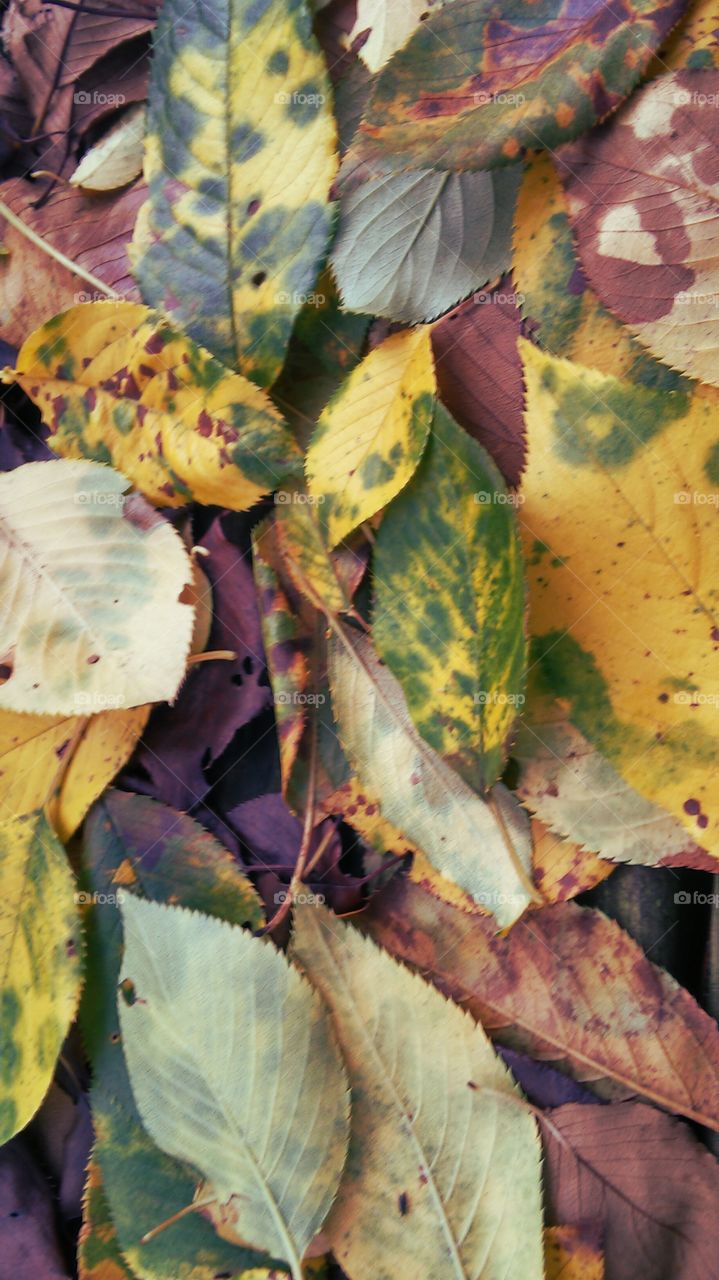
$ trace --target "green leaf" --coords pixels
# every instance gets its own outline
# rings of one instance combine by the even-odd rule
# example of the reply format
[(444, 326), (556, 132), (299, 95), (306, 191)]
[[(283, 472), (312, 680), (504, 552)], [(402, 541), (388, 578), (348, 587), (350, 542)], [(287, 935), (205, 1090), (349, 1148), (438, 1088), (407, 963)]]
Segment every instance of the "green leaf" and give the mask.
[(522, 705), (526, 665), (525, 596), (522, 554), (513, 503), (498, 470), (485, 451), (437, 403), (429, 443), (416, 474), (387, 510), (378, 533), (374, 559), (375, 601), (373, 632), (377, 650), (402, 686), (409, 710), (420, 735), (476, 790), (485, 790), (499, 777), (505, 761), (512, 726)]
[(512, 1079), (481, 1028), (467, 1014), (353, 928), (322, 908), (297, 906), (292, 953), (329, 1006), (348, 1071), (352, 1093), (352, 1129), (346, 1172), (325, 1229), (337, 1259), (349, 1275), (379, 1280), (508, 1280), (541, 1280), (543, 1269), (540, 1148), (535, 1122)]
[(577, 5), (571, 0), (512, 0), (499, 11), (484, 0), (458, 0), (428, 17), (380, 72), (369, 104), (346, 161), (346, 176), (352, 180), (417, 169), (478, 170), (517, 159), (522, 148), (553, 148), (585, 131), (616, 107), (640, 79), (656, 49), (680, 17), (684, 0), (667, 0), (650, 9), (635, 0), (620, 8), (608, 10), (602, 0)]
[(333, 249), (332, 260), (344, 304), (353, 311), (366, 312), (409, 323), (431, 319), (444, 312), (462, 298), (508, 268), (510, 258), (512, 215), (522, 170), (516, 166), (495, 173), (445, 174), (430, 171), (398, 175), (365, 183), (341, 200), (338, 236)]
[(379, 806), (383, 815), (426, 854), (438, 873), (467, 892), (496, 917), (502, 928), (514, 923), (534, 896), (527, 872), (531, 864), (531, 840), (528, 821), (501, 785), (494, 788), (486, 802), (471, 789), (418, 734), (412, 723), (399, 683), (377, 657), (368, 638), (343, 630), (329, 641), (329, 667), (333, 704), (341, 743), (363, 786)]
[(80, 1011), (81, 1027), (93, 1067), (92, 1110), (97, 1137), (96, 1153), (122, 1254), (142, 1280), (175, 1280), (191, 1265), (193, 1280), (213, 1280), (219, 1271), (235, 1276), (261, 1264), (259, 1254), (221, 1240), (204, 1218), (193, 1212), (156, 1238), (140, 1246), (142, 1236), (191, 1203), (198, 1179), (187, 1166), (162, 1153), (145, 1133), (134, 1101), (124, 1059), (115, 997), (121, 961), (122, 933), (118, 897), (129, 888), (157, 901), (172, 901), (228, 919), (235, 924), (258, 928), (264, 922), (259, 899), (227, 850), (192, 819), (146, 797), (109, 791), (90, 813), (84, 828), (81, 881), (86, 894), (87, 980)]
[(47, 322), (28, 338), (19, 352), (16, 371), (5, 370), (3, 381), (17, 382), (36, 403), (51, 431), (50, 446), (65, 457), (94, 459), (117, 466), (149, 500), (160, 506), (180, 506), (191, 500), (241, 510), (248, 509), (299, 465), (299, 452), (291, 434), (267, 396), (244, 377), (232, 372), (150, 309), (130, 302), (100, 302), (78, 305)]
[(42, 813), (37, 812), (0, 821), (0, 1034), (3, 1068), (0, 1078), (0, 1143), (6, 1142), (32, 1118), (50, 1085), (57, 1059), (78, 1002), (82, 971), (82, 946), (80, 924), (75, 898), (75, 883), (63, 849)]
[(45, 714), (89, 714), (169, 699), (175, 694), (183, 676), (193, 626), (193, 609), (179, 600), (192, 575), (191, 562), (176, 531), (137, 495), (126, 499), (127, 479), (109, 468), (83, 461), (31, 462), (0, 476), (0, 625), (3, 665), (10, 670), (0, 688), (0, 709)]
[(319, 514), (331, 547), (385, 506), (409, 480), (421, 456), (430, 428), (435, 382), (429, 329), (418, 329), (392, 335), (372, 351), (356, 367), (320, 417), (305, 458), (308, 489), (319, 505)]
[(133, 1090), (146, 1129), (164, 1150), (197, 1166), (206, 1180), (205, 1192), (217, 1200), (212, 1216), (239, 1240), (286, 1260), (294, 1280), (302, 1280), (301, 1257), (324, 1221), (337, 1190), (346, 1152), (349, 1109), (346, 1078), (322, 1002), (273, 946), (208, 916), (126, 896), (121, 906), (125, 935), (123, 982), (132, 984), (132, 994), (118, 997), (123, 1044)]
[(184, 0), (168, 0), (162, 7), (154, 41), (145, 161), (149, 198), (138, 218), (135, 235), (135, 271), (145, 300), (170, 313), (190, 335), (230, 366), (236, 366), (262, 386), (270, 385), (280, 370), (295, 315), (311, 287), (327, 245), (333, 211), (327, 196), (336, 170), (335, 133), (328, 77), (303, 0), (218, 0), (188, 7)]

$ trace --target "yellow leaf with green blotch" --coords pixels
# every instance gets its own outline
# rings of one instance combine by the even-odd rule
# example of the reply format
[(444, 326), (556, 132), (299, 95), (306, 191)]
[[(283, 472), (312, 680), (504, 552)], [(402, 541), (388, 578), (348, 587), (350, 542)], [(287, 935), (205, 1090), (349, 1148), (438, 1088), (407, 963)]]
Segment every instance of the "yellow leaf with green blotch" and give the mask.
[(277, 486), (287, 472), (298, 465), (299, 451), (285, 424), (265, 394), (245, 378), (231, 371), (147, 307), (129, 302), (99, 302), (74, 306), (37, 329), (20, 348), (16, 369), (3, 372), (5, 383), (18, 383), (39, 408), (51, 432), (49, 443), (62, 456), (110, 463), (124, 472), (147, 498), (158, 506), (180, 506), (191, 500), (244, 511)]
[(527, 387), (528, 462), (523, 481), (524, 503), (521, 514), (528, 564), (533, 654), (546, 690), (560, 699), (568, 718), (637, 791), (679, 819), (700, 846), (719, 854), (719, 805), (712, 776), (719, 747), (719, 547), (715, 534), (719, 493), (719, 426), (713, 403), (694, 393), (653, 390), (548, 355), (521, 339)]
[(3, 1065), (0, 1087), (0, 1142), (5, 1142), (26, 1125), (40, 1105), (52, 1078), (55, 1064), (77, 1006), (81, 980), (81, 929), (75, 898), (75, 883), (63, 849), (41, 812), (35, 812), (24, 817), (0, 820), (0, 1031)]
[(327, 69), (311, 28), (311, 16), (303, 0), (213, 0), (192, 6), (181, 0), (165, 0), (154, 39), (145, 159), (149, 196), (137, 220), (134, 247), (135, 272), (145, 300), (170, 313), (185, 331), (230, 366), (236, 366), (262, 386), (268, 386), (280, 371), (295, 316), (312, 288), (331, 230), (332, 206), (327, 197), (336, 171), (336, 134)]
[(434, 404), (435, 380), (429, 328), (422, 327), (390, 336), (356, 366), (340, 390), (321, 415), (307, 453), (306, 472), (310, 492), (319, 504), (319, 515), (332, 546), (388, 504), (410, 479), (419, 461), (428, 437)]
[(322, 907), (297, 905), (291, 953), (329, 1007), (352, 1089), (352, 1125), (346, 1170), (325, 1228), (335, 1257), (350, 1277), (375, 1280), (543, 1280), (541, 1150), (535, 1121), (512, 1078), (481, 1027), (468, 1014), (354, 928)]
[(183, 602), (183, 592), (191, 577), (191, 563), (179, 536), (166, 520), (137, 494), (126, 497), (127, 479), (110, 468), (86, 461), (61, 460), (26, 464), (0, 477), (0, 657), (6, 673), (0, 688), (0, 709), (45, 714), (93, 715), (110, 708), (127, 708), (173, 698), (183, 677), (193, 624), (193, 609)]
[(194, 1166), (202, 1174), (214, 1203), (206, 1210), (224, 1238), (256, 1248), (286, 1262), (294, 1280), (302, 1280), (301, 1258), (320, 1228), (334, 1199), (345, 1159), (349, 1125), (347, 1081), (326, 1008), (310, 986), (275, 947), (220, 919), (126, 895), (121, 903), (125, 948), (118, 1004), (123, 1047), (133, 1092), (145, 1129), (164, 1152)]
[(377, 649), (402, 686), (412, 718), (422, 737), (478, 792), (496, 782), (505, 763), (512, 727), (522, 706), (526, 665), (525, 590), (521, 547), (515, 512), (516, 497), (508, 493), (501, 475), (487, 453), (437, 403), (427, 447), (414, 477), (387, 509), (378, 532), (374, 558), (374, 597), (373, 632)]
[(470, 894), (474, 901), (487, 907), (503, 928), (515, 922), (536, 894), (530, 881), (532, 850), (528, 819), (502, 785), (493, 787), (486, 800), (473, 791), (415, 730), (400, 686), (387, 665), (381, 663), (368, 637), (338, 626), (327, 647), (333, 713), (342, 746), (363, 787), (378, 804), (382, 815), (427, 856), (438, 875)]

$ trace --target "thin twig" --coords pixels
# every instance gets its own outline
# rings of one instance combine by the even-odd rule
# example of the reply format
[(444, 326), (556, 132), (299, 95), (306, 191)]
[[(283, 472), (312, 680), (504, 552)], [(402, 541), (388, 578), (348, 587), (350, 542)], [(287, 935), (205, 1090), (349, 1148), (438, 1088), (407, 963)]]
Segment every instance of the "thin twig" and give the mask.
[(104, 293), (107, 298), (115, 300), (121, 300), (121, 295), (93, 274), (82, 267), (46, 241), (34, 231), (23, 223), (4, 202), (0, 200), (0, 214), (6, 221), (40, 249), (70, 271), (94, 287), (98, 291)]

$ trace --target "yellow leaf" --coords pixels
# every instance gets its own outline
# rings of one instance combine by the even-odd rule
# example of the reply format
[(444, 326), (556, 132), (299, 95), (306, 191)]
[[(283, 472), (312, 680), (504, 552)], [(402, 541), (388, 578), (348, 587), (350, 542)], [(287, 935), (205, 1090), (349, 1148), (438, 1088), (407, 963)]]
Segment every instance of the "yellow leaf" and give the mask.
[(151, 310), (139, 304), (110, 301), (76, 305), (33, 332), (20, 349), (16, 371), (6, 370), (2, 380), (19, 384), (36, 403), (51, 430), (50, 445), (63, 456), (109, 462), (128, 476), (138, 490), (158, 506), (179, 506), (191, 499), (236, 510), (246, 510), (280, 482), (300, 452), (281, 418), (265, 394), (245, 378), (229, 370)]
[(152, 62), (145, 168), (150, 197), (138, 216), (134, 246), (135, 270), (144, 298), (171, 314), (184, 329), (226, 363), (239, 368), (260, 385), (269, 386), (280, 371), (294, 318), (311, 290), (331, 232), (332, 206), (328, 197), (337, 166), (336, 135), (326, 63), (311, 29), (312, 17), (304, 0), (218, 1), (211, 6), (166, 0), (160, 11)]
[(80, 825), (92, 804), (103, 792), (130, 757), (149, 717), (151, 706), (146, 706), (106, 711), (87, 719), (50, 810), (50, 819), (61, 840), (65, 844)]
[(40, 716), (4, 711), (0, 713), (0, 818), (23, 815), (43, 807), (65, 769), (84, 721), (81, 716)]
[(597, 1241), (588, 1227), (564, 1226), (545, 1228), (544, 1236), (545, 1256), (545, 1280), (605, 1280), (604, 1258)]
[(371, 352), (354, 370), (320, 417), (306, 456), (306, 472), (310, 492), (320, 504), (318, 514), (326, 529), (332, 547), (355, 528), (382, 509), (406, 485), (421, 458), (429, 433), (434, 403), (435, 381), (429, 329), (423, 327), (391, 336)]
[(545, 354), (521, 340), (527, 386), (528, 461), (523, 484), (525, 500), (521, 516), (529, 569), (533, 656), (548, 691), (561, 700), (567, 717), (637, 791), (675, 816), (703, 847), (719, 854), (719, 805), (712, 773), (719, 746), (719, 552), (715, 531), (719, 498), (719, 429), (713, 404), (690, 392), (670, 394), (626, 382)]
[(55, 1063), (77, 1005), (81, 978), (81, 940), (80, 923), (74, 896), (74, 880), (62, 848), (43, 815), (37, 811), (22, 818), (0, 820), (0, 986), (3, 998), (0, 1010), (0, 1041), (3, 1047), (3, 1070), (0, 1085), (0, 1142), (5, 1142), (28, 1122), (38, 1108), (51, 1081)]

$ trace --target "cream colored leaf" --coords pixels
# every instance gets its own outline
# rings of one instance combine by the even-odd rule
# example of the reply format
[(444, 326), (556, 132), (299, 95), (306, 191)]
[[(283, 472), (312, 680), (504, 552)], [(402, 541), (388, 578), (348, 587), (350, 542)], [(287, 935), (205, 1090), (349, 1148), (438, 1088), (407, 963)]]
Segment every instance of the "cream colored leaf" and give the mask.
[(0, 661), (8, 676), (0, 688), (0, 708), (37, 713), (82, 715), (172, 698), (182, 679), (192, 629), (193, 611), (178, 600), (191, 575), (191, 562), (173, 528), (139, 496), (124, 497), (129, 482), (114, 470), (92, 462), (63, 460), (27, 464), (0, 478)]
[(321, 907), (297, 906), (292, 953), (329, 1006), (347, 1068), (352, 1092), (352, 1127), (346, 1172), (325, 1228), (336, 1256), (351, 1280), (499, 1280), (540, 1280), (543, 1276), (539, 1138), (533, 1117), (522, 1105), (521, 1094), (481, 1028), (465, 1013), (367, 938)]
[(145, 108), (143, 102), (133, 106), (84, 156), (69, 179), (72, 185), (91, 191), (110, 191), (126, 185), (142, 173), (143, 165), (145, 122)]
[(126, 895), (122, 904), (125, 940), (122, 977), (135, 988), (131, 1003), (118, 996), (122, 1038), (133, 1091), (144, 1126), (162, 1150), (199, 1168), (218, 1204), (212, 1215), (232, 1225), (233, 1237), (287, 1262), (294, 1280), (302, 1280), (301, 1257), (325, 1218), (337, 1190), (346, 1152), (348, 1125), (347, 1083), (326, 1010), (318, 996), (272, 945), (218, 919)]

